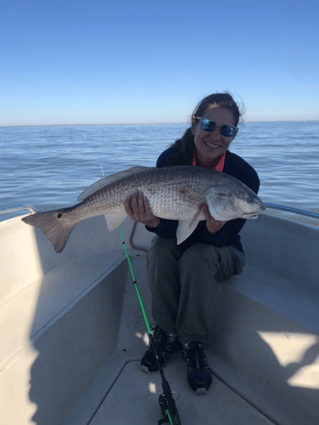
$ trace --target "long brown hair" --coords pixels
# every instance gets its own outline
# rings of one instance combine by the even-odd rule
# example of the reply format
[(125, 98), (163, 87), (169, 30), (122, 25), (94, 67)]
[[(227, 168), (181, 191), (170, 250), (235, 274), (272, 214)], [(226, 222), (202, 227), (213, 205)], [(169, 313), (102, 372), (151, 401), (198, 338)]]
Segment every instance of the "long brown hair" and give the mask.
[[(226, 93), (214, 93), (202, 99), (195, 108), (191, 116), (202, 116), (208, 106), (214, 104), (221, 108), (229, 110), (233, 115), (235, 122), (235, 126), (237, 126), (240, 118), (242, 118), (244, 111), (244, 107), (242, 113), (237, 104), (229, 93), (225, 92)], [(175, 141), (170, 147), (178, 150), (168, 161), (168, 165), (191, 165), (193, 153), (195, 149), (194, 136), (191, 131), (191, 127), (189, 127), (181, 138)]]

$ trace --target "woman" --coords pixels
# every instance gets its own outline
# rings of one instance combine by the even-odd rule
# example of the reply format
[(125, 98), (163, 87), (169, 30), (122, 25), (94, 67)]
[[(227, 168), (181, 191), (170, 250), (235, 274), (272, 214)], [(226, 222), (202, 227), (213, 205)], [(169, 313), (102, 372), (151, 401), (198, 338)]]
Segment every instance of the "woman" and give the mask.
[[(226, 222), (214, 220), (210, 215), (207, 206), (204, 212), (206, 221), (201, 221), (193, 233), (181, 244), (177, 246), (176, 237), (177, 221), (161, 219), (152, 214), (148, 201), (138, 192), (126, 201), (126, 211), (131, 219), (145, 224), (147, 230), (156, 234), (148, 254), (148, 266), (149, 278), (152, 294), (152, 315), (156, 323), (152, 330), (161, 366), (166, 364), (172, 352), (182, 350), (182, 355), (187, 365), (187, 379), (191, 389), (197, 393), (206, 392), (211, 386), (212, 378), (206, 358), (204, 347), (210, 337), (210, 324), (208, 320), (211, 308), (215, 281), (220, 281), (242, 272), (245, 263), (243, 249), (238, 234), (247, 220), (237, 219)], [(216, 93), (204, 98), (193, 111), (191, 125), (184, 135), (159, 156), (156, 167), (179, 165), (189, 165), (205, 167), (229, 174), (241, 181), (257, 194), (260, 183), (256, 171), (240, 157), (227, 150), (237, 134), (240, 111), (232, 96), (226, 93)], [(158, 366), (151, 346), (141, 360), (141, 368), (148, 373), (157, 372)]]

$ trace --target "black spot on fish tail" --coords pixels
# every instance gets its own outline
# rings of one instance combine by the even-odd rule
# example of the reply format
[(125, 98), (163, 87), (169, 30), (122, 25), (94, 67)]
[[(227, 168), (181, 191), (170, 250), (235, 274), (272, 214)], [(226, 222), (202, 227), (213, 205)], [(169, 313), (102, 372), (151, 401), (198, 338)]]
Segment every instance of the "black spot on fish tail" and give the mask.
[(67, 223), (67, 220), (64, 220), (64, 214), (71, 209), (69, 208), (57, 210), (44, 212), (30, 215), (26, 217), (22, 218), (22, 221), (28, 224), (38, 227), (44, 234), (49, 240), (55, 249), (56, 253), (60, 253), (64, 248), (73, 229), (75, 225), (71, 225)]

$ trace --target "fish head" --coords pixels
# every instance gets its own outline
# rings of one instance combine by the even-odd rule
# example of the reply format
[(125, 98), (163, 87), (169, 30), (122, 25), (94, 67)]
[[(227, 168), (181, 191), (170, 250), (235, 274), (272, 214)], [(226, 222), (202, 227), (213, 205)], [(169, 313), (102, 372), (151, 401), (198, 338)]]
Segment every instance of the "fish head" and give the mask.
[(266, 209), (260, 198), (249, 188), (240, 182), (237, 182), (241, 184), (227, 184), (210, 187), (207, 191), (206, 196), (207, 205), (210, 213), (215, 220), (222, 221), (227, 221), (239, 218), (248, 219), (256, 219), (260, 213), (261, 213)]

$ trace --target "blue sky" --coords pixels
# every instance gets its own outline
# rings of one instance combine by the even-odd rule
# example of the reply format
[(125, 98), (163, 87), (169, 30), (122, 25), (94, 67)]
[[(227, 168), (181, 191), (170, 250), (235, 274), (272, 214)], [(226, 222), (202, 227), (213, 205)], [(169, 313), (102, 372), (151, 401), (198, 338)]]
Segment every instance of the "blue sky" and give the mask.
[(215, 1), (163, 0), (159, 1), (131, 0), (114, 1), (88, 0), (38, 1), (1, 0), (0, 12), (0, 125), (86, 124), (187, 122), (196, 104), (205, 96), (217, 91), (230, 91), (238, 102), (243, 102), (247, 109), (243, 121), (319, 120), (319, 4), (314, 0), (305, 3), (282, 0)]

